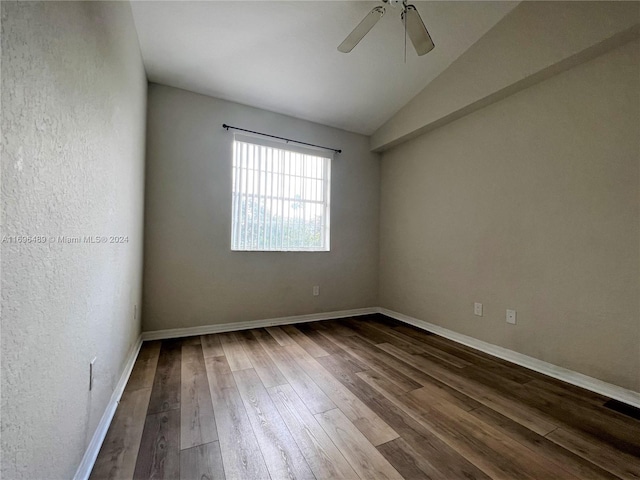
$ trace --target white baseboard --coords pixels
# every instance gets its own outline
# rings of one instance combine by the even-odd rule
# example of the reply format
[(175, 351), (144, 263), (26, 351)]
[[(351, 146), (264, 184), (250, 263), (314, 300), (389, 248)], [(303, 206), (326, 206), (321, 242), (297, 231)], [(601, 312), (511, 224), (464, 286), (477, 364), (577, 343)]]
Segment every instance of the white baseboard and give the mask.
[(80, 464), (74, 476), (74, 480), (87, 480), (89, 477), (116, 410), (140, 350), (142, 343), (142, 335), (140, 335), (128, 353), (125, 365), (121, 375), (98, 425), (87, 448)]
[(354, 309), (311, 314), (265, 319), (241, 322), (209, 325), (194, 327), (172, 329), (143, 332), (142, 337), (143, 341), (167, 339), (226, 332), (250, 329), (315, 321), (326, 320), (371, 314), (376, 313), (380, 310), (376, 307)]
[(380, 307), (376, 310), (384, 315), (436, 334), (451, 340), (535, 371), (622, 402), (640, 408), (640, 393), (620, 387), (574, 371), (501, 347), (453, 331), (440, 326), (393, 311)]

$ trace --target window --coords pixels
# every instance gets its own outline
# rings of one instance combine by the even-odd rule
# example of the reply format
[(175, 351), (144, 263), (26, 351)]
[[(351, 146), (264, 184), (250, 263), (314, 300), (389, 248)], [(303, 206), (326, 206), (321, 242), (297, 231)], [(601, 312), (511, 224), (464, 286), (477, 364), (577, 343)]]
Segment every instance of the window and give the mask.
[(331, 158), (325, 151), (299, 147), (283, 143), (235, 134), (233, 147), (232, 210), (232, 222), (231, 249), (243, 251), (329, 251), (330, 183)]

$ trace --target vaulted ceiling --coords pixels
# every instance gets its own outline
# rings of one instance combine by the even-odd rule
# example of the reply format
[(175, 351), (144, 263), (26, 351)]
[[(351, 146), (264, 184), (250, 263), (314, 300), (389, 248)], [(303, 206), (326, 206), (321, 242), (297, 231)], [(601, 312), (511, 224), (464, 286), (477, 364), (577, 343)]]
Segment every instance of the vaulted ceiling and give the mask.
[(467, 1), (414, 1), (437, 47), (425, 56), (418, 57), (408, 41), (406, 64), (404, 58), (404, 34), (399, 7), (386, 6), (386, 14), (350, 54), (339, 53), (336, 47), (372, 8), (383, 3), (367, 1), (133, 1), (132, 7), (146, 71), (150, 81), (164, 84), (277, 112), (363, 134), (371, 134), (516, 6), (518, 2)]

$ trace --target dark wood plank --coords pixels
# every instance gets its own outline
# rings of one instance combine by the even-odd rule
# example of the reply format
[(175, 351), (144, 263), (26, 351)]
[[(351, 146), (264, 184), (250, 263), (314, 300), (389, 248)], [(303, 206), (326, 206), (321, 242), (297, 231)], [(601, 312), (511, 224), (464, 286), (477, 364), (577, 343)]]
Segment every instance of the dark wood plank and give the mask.
[(270, 395), (279, 412), (317, 479), (356, 479), (357, 475), (353, 469), (295, 392), (290, 385), (286, 384), (268, 389)]
[(374, 329), (385, 334), (387, 336), (380, 339), (379, 343), (390, 343), (412, 354), (425, 353), (426, 344), (422, 341), (398, 331), (379, 321), (374, 316), (369, 323), (368, 321), (368, 326), (370, 329)]
[[(206, 361), (212, 398), (214, 402), (214, 412), (218, 432), (220, 449), (226, 477), (230, 479), (269, 479), (269, 474), (245, 409), (230, 372), (228, 364), (217, 360), (225, 357), (210, 357)], [(220, 389), (217, 387), (233, 383), (233, 387)]]
[(258, 376), (252, 368), (234, 372), (234, 377), (254, 432), (272, 478), (285, 479), (315, 479), (312, 472)]
[(380, 343), (388, 343), (390, 339), (389, 335), (386, 332), (372, 328), (367, 325), (367, 316), (359, 316), (359, 317), (343, 319), (336, 322), (337, 323), (355, 332), (360, 338), (373, 345)]
[(572, 430), (563, 428), (558, 429), (548, 434), (546, 438), (572, 452), (590, 461), (604, 469), (624, 479), (640, 479), (640, 458), (618, 450), (610, 445), (597, 439), (576, 430)]
[(151, 388), (133, 390), (124, 392), (121, 398), (117, 409), (99, 453), (90, 476), (91, 479), (109, 479), (132, 478), (134, 472), (151, 392)]
[(342, 350), (337, 353), (333, 353), (332, 356), (339, 358), (343, 367), (351, 371), (351, 373), (356, 373), (366, 371), (370, 371), (370, 367), (363, 363), (359, 361), (354, 357), (348, 353)]
[(315, 343), (321, 346), (322, 349), (331, 355), (338, 355), (342, 360), (350, 365), (354, 373), (368, 370), (369, 368), (365, 363), (360, 361), (355, 357), (347, 352), (316, 329), (311, 328), (310, 324), (297, 324), (296, 327)]
[(221, 394), (224, 389), (232, 388), (236, 387), (234, 379), (229, 365), (225, 356), (220, 357), (209, 357), (205, 359), (205, 367), (213, 405), (221, 401)]
[(401, 326), (394, 329), (398, 331), (418, 339), (428, 346), (432, 347), (434, 353), (438, 351), (450, 354), (471, 364), (476, 365), (512, 381), (519, 383), (526, 383), (534, 379), (534, 377), (529, 370), (522, 368), (513, 368), (513, 365), (496, 357), (491, 356), (439, 336), (422, 331), (414, 327), (406, 326)]
[(344, 321), (344, 324), (355, 331), (365, 340), (375, 344), (389, 343), (409, 353), (416, 354), (422, 354), (437, 358), (441, 361), (450, 366), (461, 368), (471, 365), (471, 363), (456, 356), (434, 348), (429, 345), (387, 327), (383, 327), (375, 321), (376, 315), (360, 317)]
[(422, 385), (416, 381), (392, 367), (380, 358), (385, 354), (374, 350), (370, 344), (356, 336), (350, 336), (344, 337), (335, 335), (331, 332), (321, 332), (328, 338), (359, 361), (367, 365), (369, 369), (376, 370), (390, 381), (396, 385), (398, 389), (404, 392), (420, 388)]
[(264, 330), (252, 330), (252, 334), (256, 337), (281, 372), (312, 413), (319, 413), (336, 407), (335, 405), (304, 370), (297, 363), (290, 353), (284, 348), (279, 346), (275, 340)]
[(181, 420), (180, 424), (181, 438), (180, 444), (181, 450), (212, 442), (218, 439), (211, 398), (205, 366), (205, 362), (200, 344), (187, 344), (182, 346), (181, 383)]
[(558, 427), (557, 423), (553, 423), (549, 417), (532, 408), (505, 397), (487, 386), (460, 376), (465, 369), (457, 369), (453, 372), (419, 355), (409, 355), (390, 344), (385, 344), (377, 346), (407, 362), (412, 362), (434, 378), (478, 402), (502, 414), (542, 435), (546, 434)]
[[(296, 328), (322, 348), (325, 351), (330, 354), (334, 354), (339, 353), (344, 351), (341, 348), (327, 338), (320, 334), (318, 327), (311, 323), (306, 324), (296, 324)], [(314, 322), (319, 324), (322, 322)]]
[(581, 404), (587, 403), (593, 405), (603, 405), (608, 399), (608, 397), (583, 389), (579, 387), (562, 382), (548, 377), (544, 379), (535, 379), (528, 383), (529, 386), (537, 388), (543, 391), (550, 392), (562, 397), (567, 401), (574, 402)]
[(205, 364), (218, 434), (220, 450), (227, 478), (262, 478), (257, 475), (267, 475), (267, 470), (242, 402), (237, 391), (235, 380), (225, 356), (206, 357)]
[(449, 390), (440, 389), (434, 385), (429, 385), (408, 393), (405, 395), (410, 396), (420, 402), (426, 402), (430, 403), (434, 401), (454, 406), (465, 411), (471, 411), (475, 408), (481, 407), (482, 404), (472, 399), (469, 401), (460, 401), (458, 397), (451, 394)]
[(160, 413), (147, 415), (133, 478), (140, 479), (177, 479), (180, 474), (180, 419), (178, 410), (168, 410)]
[(232, 371), (242, 370), (243, 369), (252, 368), (252, 365), (250, 361), (238, 339), (237, 333), (230, 332), (226, 333), (218, 334), (221, 344), (229, 365)]
[(163, 340), (158, 361), (149, 405), (148, 414), (152, 414), (180, 408), (181, 380), (181, 362), (182, 342), (179, 340), (172, 339), (170, 340)]
[(321, 328), (316, 326), (317, 331), (322, 332), (331, 331), (333, 334), (343, 336), (357, 336), (356, 332), (342, 324), (340, 320), (329, 320), (322, 322)]
[(442, 478), (488, 479), (489, 477), (429, 430), (425, 428), (386, 397), (378, 392), (343, 365), (338, 357), (333, 355), (318, 359), (333, 375), (362, 400), (389, 425), (422, 456), (430, 461), (438, 471), (442, 472)]
[[(402, 359), (392, 355), (388, 352), (384, 350), (389, 344), (376, 345), (376, 349), (382, 350), (383, 354), (379, 356), (380, 360), (396, 370), (400, 371), (417, 382), (424, 387), (431, 388), (436, 388), (446, 394), (455, 397), (455, 402), (464, 407), (467, 411), (483, 405), (468, 396), (444, 383), (420, 369), (420, 365), (413, 360), (413, 357), (406, 352)], [(368, 375), (377, 379), (379, 384), (383, 383), (381, 377), (377, 372), (369, 371)], [(388, 390), (395, 392), (398, 390)], [(396, 351), (403, 351), (399, 349)], [(443, 365), (439, 363), (436, 365)]]
[(426, 459), (418, 453), (402, 438), (398, 438), (377, 447), (382, 454), (398, 471), (405, 479), (414, 479), (437, 480), (443, 478), (442, 474)]
[[(408, 335), (433, 346), (440, 346), (455, 350), (463, 355), (471, 355), (471, 359), (479, 359), (490, 362), (483, 365), (485, 369), (490, 369), (497, 364), (507, 368), (511, 374), (516, 374), (515, 378), (506, 377), (518, 383), (525, 383), (534, 379), (552, 383), (561, 388), (577, 392), (586, 392), (585, 390), (540, 373), (514, 364), (506, 360), (490, 355), (486, 353), (462, 344), (452, 341), (440, 336), (379, 314), (374, 321), (378, 324), (393, 329), (394, 332), (399, 332), (403, 335)], [(598, 395), (590, 392), (591, 395)], [(474, 360), (470, 360), (472, 364)]]
[[(374, 322), (379, 323), (385, 326), (386, 328), (393, 329), (399, 326), (408, 326), (405, 322), (400, 321), (382, 314), (372, 314), (369, 319), (372, 323)], [(425, 333), (430, 333), (429, 331)]]
[(334, 409), (315, 415), (316, 419), (343, 454), (357, 473), (363, 478), (397, 480), (402, 480), (402, 476), (398, 472), (367, 440), (339, 409)]
[(313, 321), (315, 322), (310, 322), (303, 324), (295, 324), (298, 326), (302, 326), (307, 327), (312, 330), (315, 331), (323, 330), (327, 328), (326, 326), (326, 322), (324, 321)]
[(316, 357), (329, 355), (329, 353), (316, 343), (308, 336), (301, 332), (296, 326), (292, 325), (286, 325), (281, 327), (284, 332), (295, 342), (308, 352), (311, 356)]
[(539, 453), (559, 468), (567, 471), (580, 478), (591, 479), (615, 479), (614, 475), (606, 471), (587, 460), (561, 447), (553, 442), (506, 417), (486, 407), (481, 407), (470, 412), (474, 416), (491, 425), (500, 429), (508, 434), (511, 438), (532, 450)]
[(557, 419), (565, 425), (585, 433), (613, 446), (617, 449), (630, 455), (640, 458), (640, 421), (611, 410), (599, 405), (581, 404), (575, 402), (569, 403), (563, 397), (550, 392), (542, 392), (538, 389), (527, 384), (520, 386), (512, 392), (514, 400), (533, 406), (545, 414)]
[(613, 399), (609, 399), (611, 400), (606, 401), (602, 406), (608, 409), (616, 412), (629, 418), (633, 418), (635, 420), (640, 421), (640, 408), (636, 407), (620, 401)]
[(220, 480), (225, 479), (225, 474), (219, 444), (218, 441), (201, 445), (180, 451), (180, 480)]
[[(444, 400), (454, 405), (463, 410), (468, 411), (481, 407), (482, 404), (440, 382), (435, 381), (432, 383), (425, 382), (425, 386), (404, 394), (414, 396), (428, 402), (433, 397)], [(374, 372), (360, 372), (357, 375), (386, 396), (391, 397), (398, 394), (397, 390), (394, 390), (391, 385), (386, 382), (384, 378), (378, 375)]]
[(201, 342), (203, 353), (204, 358), (212, 357), (217, 356), (224, 356), (224, 352), (221, 345), (219, 336), (215, 334), (201, 336)]
[(141, 348), (124, 391), (129, 391), (144, 388), (152, 388), (156, 371), (161, 345), (161, 341), (151, 341), (142, 343)]
[(398, 406), (490, 476), (494, 478), (527, 478), (531, 479), (548, 478), (578, 479), (575, 475), (551, 464), (537, 452), (530, 450), (519, 443), (511, 440), (509, 436), (467, 412), (436, 398), (432, 398), (429, 404), (417, 400), (409, 394), (391, 399)]
[(397, 386), (391, 382), (384, 376), (380, 374), (374, 370), (366, 370), (359, 372), (351, 372), (371, 385), (375, 385), (376, 390), (378, 390), (382, 395), (387, 396), (395, 394), (398, 392)]
[(238, 332), (238, 339), (249, 359), (253, 367), (265, 386), (267, 388), (287, 383), (287, 381), (260, 343), (250, 331)]
[(291, 356), (314, 381), (331, 400), (367, 438), (375, 446), (387, 442), (398, 437), (398, 434), (377, 415), (361, 400), (333, 376), (315, 359), (297, 345), (289, 345), (286, 349)]
[(566, 396), (556, 394), (548, 390), (544, 391), (534, 385), (510, 383), (506, 380), (502, 379), (492, 372), (479, 369), (475, 367), (463, 370), (460, 374), (481, 384), (490, 386), (496, 393), (513, 402), (535, 409), (540, 415), (552, 419), (556, 425), (563, 424), (588, 434), (607, 443), (615, 445), (619, 450), (640, 458), (640, 421), (630, 418), (599, 405), (593, 405), (588, 403), (566, 402)]
[(284, 332), (281, 327), (278, 326), (274, 327), (270, 327), (264, 328), (276, 341), (280, 346), (284, 346), (291, 345), (293, 341), (289, 335)]
[(439, 349), (398, 331), (382, 327), (380, 324), (373, 322), (367, 327), (382, 331), (387, 334), (387, 340), (377, 343), (390, 343), (403, 350), (409, 353), (426, 355), (429, 357), (434, 357), (452, 366), (459, 368), (463, 368), (473, 364), (468, 361), (462, 359), (457, 356)]

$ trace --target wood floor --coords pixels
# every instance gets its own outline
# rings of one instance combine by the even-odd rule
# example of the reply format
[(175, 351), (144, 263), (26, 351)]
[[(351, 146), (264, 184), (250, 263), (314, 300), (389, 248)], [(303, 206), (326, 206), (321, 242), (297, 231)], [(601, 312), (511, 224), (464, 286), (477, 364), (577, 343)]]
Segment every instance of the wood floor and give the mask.
[(144, 343), (90, 478), (242, 479), (329, 478), (354, 479), (484, 479), (489, 478), (552, 479), (640, 478), (640, 421), (602, 406), (608, 399), (376, 314), (371, 316)]

